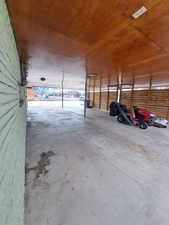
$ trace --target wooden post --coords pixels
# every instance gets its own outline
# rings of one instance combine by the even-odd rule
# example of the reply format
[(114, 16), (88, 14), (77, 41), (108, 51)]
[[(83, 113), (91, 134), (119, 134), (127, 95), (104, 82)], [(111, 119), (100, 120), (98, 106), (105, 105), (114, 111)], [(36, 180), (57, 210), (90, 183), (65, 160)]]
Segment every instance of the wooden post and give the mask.
[(100, 81), (99, 94), (99, 109), (101, 109), (101, 93), (102, 81), (102, 77), (100, 75)]
[(62, 76), (62, 80), (61, 84), (62, 88), (62, 108), (64, 108), (64, 67), (63, 69)]
[(122, 81), (123, 79), (121, 70), (118, 70), (117, 81), (117, 102), (121, 103), (119, 102), (121, 102), (121, 98), (122, 86)]
[(85, 64), (86, 71), (85, 84), (85, 94), (84, 107), (84, 117), (86, 117), (87, 111), (87, 85), (88, 81), (87, 83), (88, 75), (88, 71), (87, 60)]
[(84, 117), (86, 117), (87, 109), (87, 74), (86, 72), (85, 86), (85, 94), (84, 107)]
[[(149, 103), (152, 102), (150, 100), (152, 93), (151, 94), (152, 86), (152, 74), (150, 74), (149, 87), (147, 98), (147, 102), (146, 102), (149, 107)], [(152, 109), (151, 108), (151, 110), (152, 110)]]
[(116, 96), (116, 102), (118, 102), (118, 98), (119, 88), (119, 74), (117, 74), (117, 83)]
[(135, 76), (133, 72), (132, 78), (133, 76), (132, 83), (131, 95), (130, 106), (130, 110), (133, 106), (133, 103), (134, 91), (135, 80)]
[(152, 86), (152, 74), (150, 74), (149, 89), (151, 92)]
[(167, 120), (169, 120), (169, 88), (168, 91), (168, 109), (166, 117), (167, 117)]
[(110, 82), (110, 75), (108, 75), (108, 84), (107, 89), (108, 87), (107, 92), (107, 112), (109, 109), (109, 105), (110, 93), (109, 94), (110, 88), (109, 90), (110, 86), (109, 88)]
[(90, 88), (91, 82), (91, 78), (89, 76), (88, 81), (88, 86), (87, 95), (89, 100), (91, 100), (90, 97)]
[(93, 108), (95, 104), (95, 76), (93, 79), (94, 79), (93, 83), (94, 81), (93, 86)]

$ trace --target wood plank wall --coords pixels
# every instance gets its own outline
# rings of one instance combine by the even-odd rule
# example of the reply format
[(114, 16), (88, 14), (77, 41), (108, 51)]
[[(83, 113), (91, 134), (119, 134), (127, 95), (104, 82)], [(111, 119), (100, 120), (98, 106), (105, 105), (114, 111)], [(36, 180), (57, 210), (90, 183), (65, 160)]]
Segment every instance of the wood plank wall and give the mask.
[(158, 117), (163, 117), (169, 119), (169, 89), (165, 85), (161, 85), (161, 89), (158, 89), (156, 85), (156, 78), (152, 79), (151, 75), (148, 76), (146, 80), (144, 77), (144, 83), (142, 83), (142, 79), (138, 77), (131, 76), (127, 78), (123, 77), (122, 82), (121, 88), (117, 85), (117, 76), (113, 77), (106, 75), (108, 76), (97, 76), (90, 79), (89, 84), (90, 82), (89, 93), (89, 98), (93, 103), (94, 108), (102, 110), (109, 110), (109, 106), (111, 102), (117, 100), (117, 91), (119, 87), (121, 90), (120, 97), (120, 102), (127, 105), (130, 109), (134, 106), (145, 108), (149, 110), (153, 113), (156, 113)]
[(93, 103), (93, 107), (97, 109), (104, 110), (106, 111), (109, 110), (109, 106), (112, 101), (116, 101), (117, 99), (117, 78), (111, 77), (110, 75), (106, 76), (101, 76), (100, 74), (100, 76), (89, 78), (88, 83), (88, 97), (91, 101)]
[(130, 108), (135, 105), (136, 106), (143, 108), (145, 108), (158, 115), (158, 117), (163, 117), (169, 119), (169, 90), (134, 90), (132, 96), (131, 91), (122, 91), (121, 99), (121, 103), (125, 104)]

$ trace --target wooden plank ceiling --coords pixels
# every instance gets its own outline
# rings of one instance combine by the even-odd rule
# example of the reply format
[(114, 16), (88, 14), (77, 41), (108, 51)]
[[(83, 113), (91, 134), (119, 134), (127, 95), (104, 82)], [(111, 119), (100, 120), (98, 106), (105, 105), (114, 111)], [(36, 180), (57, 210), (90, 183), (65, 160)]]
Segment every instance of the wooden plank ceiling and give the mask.
[[(138, 76), (146, 76), (151, 73), (157, 76), (163, 73), (163, 80), (169, 81), (169, 62), (169, 0), (163, 0), (84, 0), (41, 0), (40, 2), (33, 0), (8, 0), (9, 7), (11, 12), (12, 19), (21, 55), (24, 61), (30, 63), (30, 77), (35, 75), (38, 70), (39, 77), (42, 72), (38, 66), (42, 64), (43, 71), (48, 68), (45, 73), (50, 73), (53, 77), (61, 64), (67, 64), (71, 65), (66, 71), (72, 75), (77, 73), (80, 77), (84, 76), (84, 59), (87, 60), (88, 73), (98, 73), (102, 75), (110, 73), (115, 70), (120, 70), (125, 74), (135, 73)], [(142, 6), (148, 7), (148, 11), (138, 19), (133, 19), (131, 15)], [(51, 64), (47, 59), (51, 58)], [(78, 65), (74, 65), (77, 59)], [(71, 64), (72, 60), (74, 64)]]

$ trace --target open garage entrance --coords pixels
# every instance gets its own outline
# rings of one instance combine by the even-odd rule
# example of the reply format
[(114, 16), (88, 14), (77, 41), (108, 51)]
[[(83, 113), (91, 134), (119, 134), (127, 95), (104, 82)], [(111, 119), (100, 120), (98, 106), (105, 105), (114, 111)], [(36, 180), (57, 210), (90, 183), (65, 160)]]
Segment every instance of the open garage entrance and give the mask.
[[(25, 219), (25, 225), (131, 225), (168, 225), (169, 217), (169, 182), (167, 178), (169, 174), (169, 130), (167, 123), (169, 116), (169, 0), (103, 0), (56, 0), (41, 0), (40, 2), (32, 0), (0, 0), (0, 203), (0, 225), (23, 225)], [(166, 129), (154, 127), (160, 124)]]
[(64, 89), (49, 87), (27, 87), (27, 91), (28, 109), (30, 105), (31, 106), (45, 106), (52, 106), (57, 108), (58, 109), (65, 109), (70, 110), (76, 112), (80, 114), (84, 114), (84, 109), (85, 93), (84, 89), (80, 90), (73, 89)]

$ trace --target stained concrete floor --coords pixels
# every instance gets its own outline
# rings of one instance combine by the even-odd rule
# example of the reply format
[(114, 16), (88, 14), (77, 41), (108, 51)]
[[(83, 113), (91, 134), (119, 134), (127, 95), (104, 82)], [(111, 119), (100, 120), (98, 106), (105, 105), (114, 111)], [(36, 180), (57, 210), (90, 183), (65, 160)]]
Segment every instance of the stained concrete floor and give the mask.
[(130, 127), (120, 124), (114, 119), (110, 118), (107, 113), (94, 110), (88, 110), (88, 117), (84, 120), (76, 108), (72, 113), (70, 109), (64, 110), (60, 109), (53, 103), (36, 102), (38, 103), (29, 103), (29, 115), (31, 119), (31, 126), (28, 130), (27, 144), (26, 171), (25, 215), (25, 224), (28, 225), (169, 225), (169, 129), (161, 129), (153, 127), (146, 130), (142, 130), (136, 127)]

